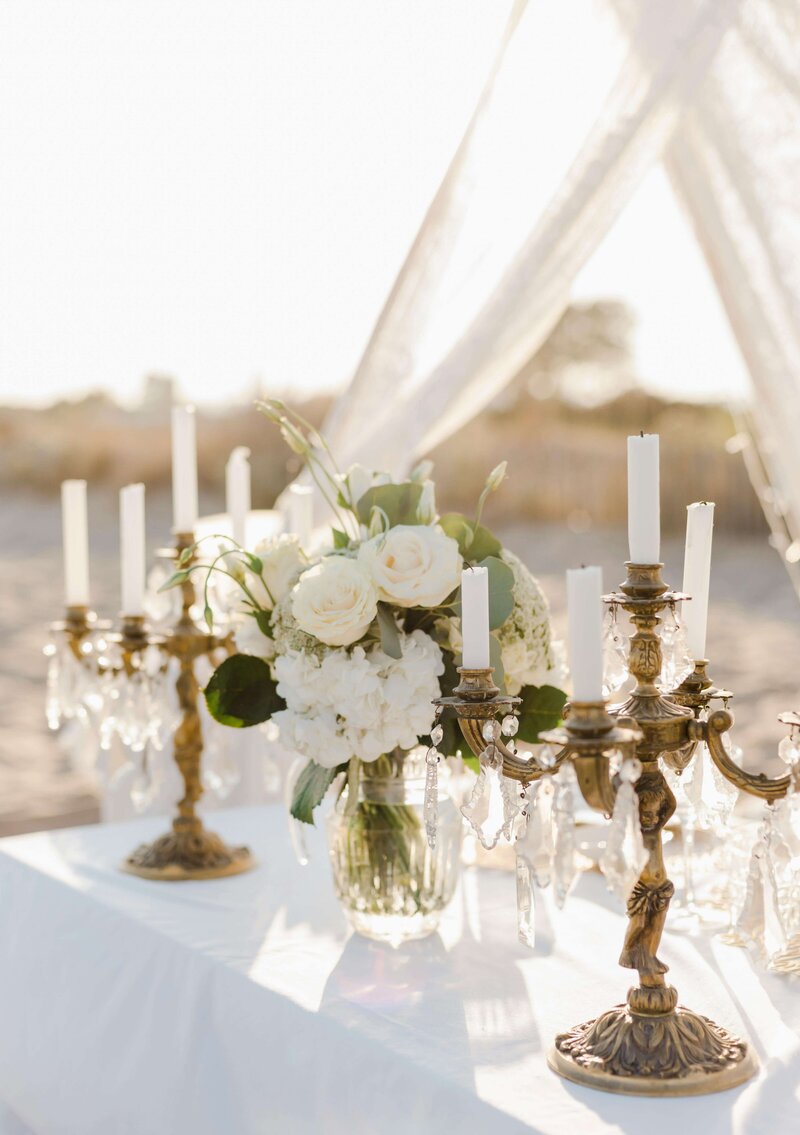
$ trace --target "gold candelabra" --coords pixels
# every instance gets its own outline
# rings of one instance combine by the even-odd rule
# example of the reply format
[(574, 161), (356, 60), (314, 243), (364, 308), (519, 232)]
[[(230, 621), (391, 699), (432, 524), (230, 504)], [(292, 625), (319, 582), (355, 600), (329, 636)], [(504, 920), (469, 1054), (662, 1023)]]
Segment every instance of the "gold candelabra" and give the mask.
[[(188, 572), (181, 583), (181, 610), (174, 625), (163, 633), (152, 633), (141, 616), (122, 616), (120, 631), (105, 636), (120, 647), (120, 668), (129, 678), (138, 670), (141, 653), (154, 646), (162, 653), (165, 663), (171, 658), (178, 662), (176, 689), (180, 715), (173, 737), (173, 755), (184, 782), (184, 793), (178, 804), (171, 831), (151, 842), (138, 847), (122, 863), (122, 870), (144, 878), (167, 881), (211, 879), (237, 874), (255, 866), (255, 861), (247, 847), (230, 847), (219, 836), (205, 828), (195, 809), (203, 793), (201, 774), (203, 739), (198, 703), (201, 690), (194, 670), (197, 659), (233, 649), (230, 636), (220, 637), (199, 627), (192, 616), (196, 595), (194, 584)], [(83, 644), (95, 624), (93, 616), (83, 608), (70, 608), (65, 620), (54, 628), (65, 633), (72, 653), (80, 659)], [(174, 547), (159, 554), (185, 569), (193, 563), (189, 550), (194, 546), (193, 534), (177, 534)]]
[[(735, 1087), (755, 1074), (758, 1064), (750, 1046), (705, 1017), (678, 1004), (678, 993), (665, 979), (668, 968), (657, 954), (674, 888), (665, 871), (661, 832), (675, 809), (675, 799), (660, 768), (659, 758), (679, 772), (689, 765), (703, 741), (722, 776), (743, 791), (766, 800), (777, 800), (789, 790), (790, 776), (773, 779), (744, 772), (729, 756), (722, 737), (734, 723), (728, 708), (711, 709), (713, 699), (727, 700), (731, 695), (714, 687), (707, 675), (707, 661), (697, 660), (694, 671), (673, 694), (664, 694), (656, 685), (662, 669), (662, 650), (657, 628), (664, 608), (685, 597), (671, 593), (662, 579), (662, 565), (627, 564), (627, 580), (605, 602), (619, 604), (629, 615), (635, 629), (630, 637), (628, 667), (637, 684), (625, 702), (607, 710), (604, 702), (572, 703), (567, 707), (565, 727), (544, 735), (543, 740), (561, 749), (552, 768), (535, 767), (496, 738), (505, 775), (526, 785), (553, 772), (566, 760), (572, 760), (581, 792), (590, 808), (611, 815), (619, 781), (612, 775), (609, 754), (616, 750), (637, 756), (643, 769), (635, 784), (643, 842), (649, 858), (627, 901), (628, 926), (619, 965), (638, 971), (639, 984), (629, 990), (626, 1002), (557, 1036), (548, 1057), (552, 1070), (577, 1083), (611, 1092), (662, 1096), (703, 1094)], [(513, 703), (495, 688), (491, 670), (463, 670), (453, 698), (441, 699), (455, 710), (464, 738), (477, 756), (484, 750), (483, 723)]]

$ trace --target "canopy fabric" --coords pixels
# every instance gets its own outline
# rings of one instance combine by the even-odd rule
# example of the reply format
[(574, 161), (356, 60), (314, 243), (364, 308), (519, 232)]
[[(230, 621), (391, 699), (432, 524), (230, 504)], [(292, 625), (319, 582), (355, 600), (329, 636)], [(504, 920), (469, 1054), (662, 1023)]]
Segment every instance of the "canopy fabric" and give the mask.
[(754, 399), (750, 413), (763, 467), (771, 483), (762, 498), (783, 551), (791, 562), (800, 536), (800, 449), (793, 440), (794, 423), (800, 420), (800, 169), (800, 70), (796, 47), (800, 33), (800, 0), (678, 0), (665, 6), (634, 0), (573, 0), (565, 6), (519, 0), (512, 8), (496, 61), (464, 138), (407, 258), (350, 385), (326, 423), (326, 434), (343, 465), (356, 460), (397, 474), (481, 411), (535, 353), (567, 306), (573, 282), (654, 164), (662, 161), (697, 235), (752, 380)]

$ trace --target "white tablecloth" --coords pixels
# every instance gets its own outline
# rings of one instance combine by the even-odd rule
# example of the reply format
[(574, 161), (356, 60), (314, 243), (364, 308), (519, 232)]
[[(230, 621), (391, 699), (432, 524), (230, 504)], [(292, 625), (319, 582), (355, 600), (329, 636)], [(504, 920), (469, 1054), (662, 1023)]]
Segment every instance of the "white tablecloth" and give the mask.
[(141, 840), (158, 834), (163, 822), (149, 820), (17, 837), (0, 841), (0, 1098), (35, 1135), (290, 1135), (313, 1132), (317, 1135), (507, 1135), (532, 1131), (550, 1135), (597, 1135), (610, 1132), (787, 1135), (800, 1129), (800, 990), (788, 979), (757, 973), (746, 954), (708, 939), (668, 935), (662, 951), (685, 1003), (753, 1039), (763, 1068), (751, 1085), (721, 1095), (679, 1100), (635, 1099), (597, 1093), (567, 1083), (547, 1070), (544, 1054), (555, 1033), (623, 999), (630, 975), (615, 967), (624, 923), (598, 876), (584, 876), (550, 939), (533, 954), (516, 941), (513, 878), (504, 872), (470, 870), (439, 935), (395, 950), (349, 936), (332, 891), (321, 837), (314, 836), (312, 864), (301, 869), (291, 854), (283, 813), (278, 806), (214, 813), (212, 825), (230, 840), (249, 843), (261, 861), (257, 871), (230, 879), (190, 884), (148, 882), (118, 873), (115, 865)]

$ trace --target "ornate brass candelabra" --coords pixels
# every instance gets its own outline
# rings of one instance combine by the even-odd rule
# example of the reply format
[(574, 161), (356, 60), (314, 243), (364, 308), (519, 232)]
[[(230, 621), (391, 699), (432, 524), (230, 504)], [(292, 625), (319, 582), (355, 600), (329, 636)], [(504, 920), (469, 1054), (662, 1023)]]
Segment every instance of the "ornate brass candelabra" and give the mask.
[[(174, 627), (164, 635), (144, 636), (149, 645), (156, 644), (179, 664), (176, 687), (181, 717), (174, 734), (174, 758), (184, 780), (184, 795), (177, 805), (178, 815), (173, 819), (172, 831), (136, 849), (123, 863), (123, 870), (145, 878), (163, 880), (211, 879), (236, 874), (250, 869), (256, 863), (247, 847), (229, 847), (218, 835), (206, 829), (196, 811), (196, 806), (202, 795), (201, 768), (203, 741), (198, 704), (200, 689), (195, 673), (195, 664), (198, 659), (232, 647), (230, 637), (222, 638), (199, 627), (190, 614), (196, 600), (195, 587), (189, 575), (181, 582), (181, 613)], [(178, 534), (175, 548), (163, 553), (187, 568), (191, 563), (185, 556), (194, 543), (193, 534)]]
[[(628, 927), (619, 965), (638, 971), (639, 981), (622, 1004), (558, 1036), (548, 1058), (551, 1068), (570, 1080), (606, 1091), (645, 1095), (691, 1095), (723, 1090), (742, 1083), (756, 1072), (757, 1062), (750, 1046), (703, 1016), (679, 1005), (677, 991), (664, 980), (668, 967), (657, 955), (673, 889), (664, 866), (661, 832), (677, 805), (658, 763), (660, 758), (677, 771), (686, 768), (703, 741), (721, 774), (744, 792), (769, 800), (780, 798), (789, 788), (789, 776), (776, 779), (746, 773), (730, 759), (722, 738), (734, 722), (727, 708), (709, 709), (712, 699), (732, 696), (714, 688), (706, 675), (707, 662), (698, 661), (694, 672), (673, 695), (664, 695), (656, 684), (662, 669), (661, 642), (656, 630), (665, 607), (684, 597), (671, 593), (661, 577), (662, 565), (627, 564), (627, 580), (606, 601), (623, 607), (633, 622), (628, 665), (637, 685), (625, 702), (606, 711), (605, 703), (571, 703), (564, 727), (542, 738), (561, 749), (553, 768), (534, 767), (497, 740), (505, 775), (526, 784), (555, 771), (566, 759), (573, 761), (582, 795), (592, 808), (610, 815), (618, 786), (610, 771), (609, 753), (625, 749), (640, 759), (643, 771), (636, 783), (641, 827), (648, 860), (627, 902)], [(482, 723), (512, 702), (495, 689), (491, 670), (461, 671), (461, 682), (447, 703), (455, 709), (464, 736), (476, 756), (484, 749)]]
[[(154, 646), (162, 653), (165, 665), (170, 658), (178, 661), (176, 690), (181, 717), (174, 733), (174, 758), (184, 781), (184, 795), (177, 805), (178, 814), (173, 820), (172, 831), (138, 848), (123, 861), (122, 870), (142, 877), (159, 880), (211, 879), (240, 873), (254, 867), (255, 861), (247, 847), (230, 847), (217, 835), (207, 830), (195, 810), (202, 795), (201, 768), (203, 741), (198, 704), (200, 689), (195, 673), (197, 659), (233, 649), (230, 637), (221, 638), (196, 625), (191, 612), (196, 601), (195, 586), (188, 575), (181, 584), (181, 611), (174, 626), (164, 633), (152, 633), (141, 616), (123, 616), (119, 631), (107, 633), (103, 624), (105, 639), (119, 647), (119, 668), (130, 680), (140, 668), (144, 651)], [(93, 633), (102, 626), (87, 608), (69, 608), (63, 621), (54, 625), (52, 630), (65, 636), (71, 652), (80, 663), (102, 670), (106, 664), (85, 651)], [(174, 547), (159, 554), (187, 568), (193, 561), (185, 559), (195, 540), (191, 534), (179, 534)]]

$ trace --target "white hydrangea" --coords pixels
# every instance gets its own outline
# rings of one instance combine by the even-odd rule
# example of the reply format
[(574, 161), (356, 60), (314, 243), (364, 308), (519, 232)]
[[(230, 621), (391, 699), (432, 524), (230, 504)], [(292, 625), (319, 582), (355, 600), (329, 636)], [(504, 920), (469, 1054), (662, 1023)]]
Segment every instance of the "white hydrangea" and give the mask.
[(549, 605), (535, 578), (519, 558), (504, 548), (500, 555), (514, 573), (513, 591), (515, 604), (511, 615), (496, 633), (501, 645), (501, 653), (508, 693), (515, 695), (526, 685), (537, 686), (545, 684), (559, 686), (564, 680), (563, 653), (552, 639)]
[(368, 763), (398, 747), (410, 750), (431, 728), (434, 710), (431, 702), (440, 693), (439, 678), (445, 669), (440, 648), (424, 631), (416, 630), (409, 635), (401, 634), (402, 658), (392, 659), (377, 646), (367, 650), (358, 645), (350, 649), (338, 648), (326, 651), (322, 657), (291, 649), (273, 662), (278, 691), (288, 706), (273, 717), (280, 730), (282, 743), (326, 767), (334, 767), (355, 756)]

